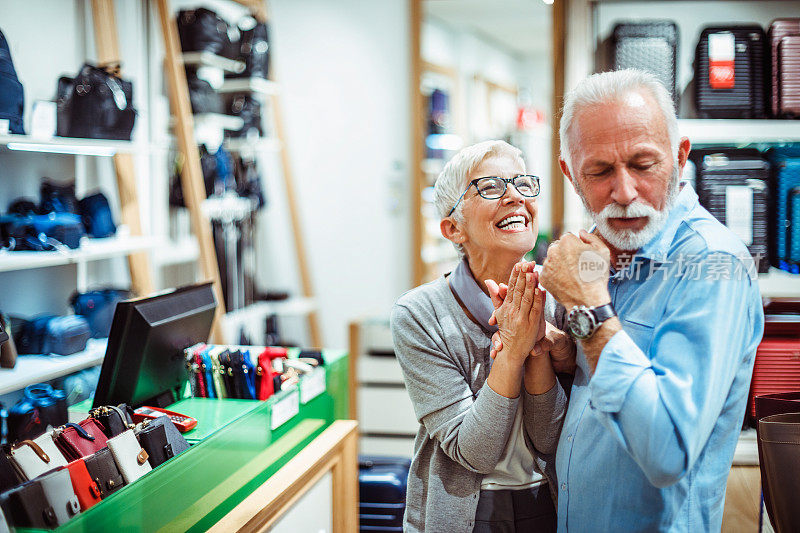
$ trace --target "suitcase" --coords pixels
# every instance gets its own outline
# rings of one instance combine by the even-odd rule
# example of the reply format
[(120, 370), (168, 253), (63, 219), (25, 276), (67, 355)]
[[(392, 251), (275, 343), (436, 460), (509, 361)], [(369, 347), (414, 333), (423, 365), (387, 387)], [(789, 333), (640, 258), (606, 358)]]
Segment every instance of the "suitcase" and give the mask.
[(697, 167), (696, 188), (701, 205), (742, 239), (751, 254), (757, 263), (758, 272), (767, 272), (769, 268), (769, 222), (770, 218), (769, 199), (769, 163), (756, 149), (738, 149), (724, 148), (703, 150), (692, 152)]
[(778, 47), (778, 98), (779, 116), (786, 118), (800, 118), (800, 34), (783, 37)]
[(761, 27), (756, 25), (738, 26), (731, 26), (706, 27), (702, 32), (695, 51), (695, 104), (700, 118), (766, 118), (766, 81), (767, 59), (766, 35)]
[(679, 94), (677, 90), (677, 55), (678, 27), (673, 21), (653, 21), (633, 23), (621, 23), (614, 26), (612, 41), (614, 70), (627, 69), (638, 69), (652, 73), (662, 82), (671, 94), (677, 110)]
[[(781, 84), (786, 82), (781, 78), (786, 75), (782, 71), (785, 64), (791, 70), (792, 57), (796, 62), (800, 60), (792, 44), (780, 51), (782, 41), (784, 37), (793, 36), (800, 36), (800, 17), (774, 20), (769, 27), (768, 34), (771, 50), (771, 113), (773, 117), (779, 118), (789, 111), (781, 107), (781, 98), (788, 96), (790, 109), (792, 107), (791, 100), (800, 98), (800, 87), (789, 87), (789, 91), (781, 94), (780, 90)], [(798, 69), (794, 68), (793, 76), (796, 84), (800, 82), (797, 77), (800, 73)], [(800, 109), (795, 101), (793, 114), (796, 116), (800, 115)], [(780, 63), (781, 51), (784, 65)]]
[(772, 171), (771, 189), (772, 197), (771, 210), (773, 214), (771, 222), (771, 261), (772, 265), (786, 271), (800, 274), (800, 208), (796, 191), (800, 184), (800, 147), (795, 146), (773, 147), (767, 152), (767, 156), (771, 163)]
[(407, 481), (411, 460), (406, 458), (375, 456), (359, 456), (359, 488), (360, 492), (359, 511), (359, 523), (361, 532), (379, 531), (390, 532), (402, 532), (406, 498)]

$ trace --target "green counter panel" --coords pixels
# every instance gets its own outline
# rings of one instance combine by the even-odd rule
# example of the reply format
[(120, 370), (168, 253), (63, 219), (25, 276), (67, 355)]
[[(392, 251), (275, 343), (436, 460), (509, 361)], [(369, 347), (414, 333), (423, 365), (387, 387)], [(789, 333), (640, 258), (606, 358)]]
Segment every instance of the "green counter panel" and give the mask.
[(326, 371), (326, 391), (299, 408), (301, 412), (275, 430), (270, 430), (272, 406), (292, 391), (284, 392), (265, 402), (242, 400), (187, 399), (174, 404), (170, 409), (198, 418), (198, 427), (185, 435), (203, 438), (182, 454), (157, 468), (61, 527), (58, 531), (79, 532), (120, 530), (167, 531), (201, 531), (207, 529), (235, 507), (314, 439), (336, 419), (346, 418), (348, 411), (348, 365), (346, 351), (325, 351)]

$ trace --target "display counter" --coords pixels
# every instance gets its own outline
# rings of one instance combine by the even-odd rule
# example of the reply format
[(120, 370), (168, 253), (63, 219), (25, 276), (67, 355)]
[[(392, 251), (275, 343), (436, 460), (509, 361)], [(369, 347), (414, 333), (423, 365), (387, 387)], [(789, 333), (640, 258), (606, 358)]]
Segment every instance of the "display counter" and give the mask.
[(171, 531), (189, 531), (254, 529), (274, 522), (323, 475), (331, 473), (336, 505), (332, 506), (332, 531), (350, 531), (357, 522), (357, 489), (356, 424), (352, 422), (335, 422), (348, 416), (348, 357), (345, 351), (324, 351), (324, 372), (306, 376), (298, 385), (277, 394), (266, 401), (219, 399), (183, 399), (168, 408), (198, 419), (198, 426), (184, 435), (192, 447), (76, 517), (58, 530), (67, 532), (120, 530)]

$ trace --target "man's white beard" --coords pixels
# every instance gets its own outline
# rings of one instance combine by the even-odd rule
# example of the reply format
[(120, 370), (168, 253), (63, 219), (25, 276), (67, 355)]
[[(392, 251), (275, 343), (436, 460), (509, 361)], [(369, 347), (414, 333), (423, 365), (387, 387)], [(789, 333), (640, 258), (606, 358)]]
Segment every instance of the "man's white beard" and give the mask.
[[(638, 199), (626, 206), (615, 203), (610, 204), (598, 213), (592, 212), (582, 192), (579, 188), (578, 193), (586, 208), (591, 215), (601, 236), (612, 246), (620, 251), (635, 251), (640, 249), (654, 238), (663, 227), (677, 196), (680, 166), (675, 160), (674, 167), (663, 208), (659, 211), (643, 200)], [(642, 229), (614, 229), (609, 222), (610, 218), (637, 218), (639, 217), (647, 217), (647, 224)]]

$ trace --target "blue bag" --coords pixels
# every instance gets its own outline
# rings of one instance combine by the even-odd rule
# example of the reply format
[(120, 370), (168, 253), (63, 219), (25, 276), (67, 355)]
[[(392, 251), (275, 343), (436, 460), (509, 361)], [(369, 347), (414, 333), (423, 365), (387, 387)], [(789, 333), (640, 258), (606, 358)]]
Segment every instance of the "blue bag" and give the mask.
[(11, 57), (9, 45), (3, 33), (0, 30), (0, 120), (9, 120), (9, 133), (16, 134), (24, 134), (23, 121), (24, 99), (24, 94), (23, 87), (18, 78)]
[(91, 338), (91, 330), (88, 322), (84, 317), (75, 315), (68, 315), (53, 318), (47, 322), (43, 346), (43, 353), (50, 353), (60, 355), (70, 355), (85, 350), (87, 345), (88, 339)]
[(70, 304), (75, 314), (84, 317), (88, 322), (93, 338), (104, 338), (109, 336), (111, 326), (116, 305), (120, 301), (129, 297), (129, 291), (120, 289), (106, 288), (81, 293), (77, 292), (73, 294), (70, 300)]
[(112, 215), (110, 206), (107, 198), (103, 193), (99, 192), (81, 199), (78, 203), (82, 220), (88, 234), (92, 237), (99, 238), (110, 237), (116, 233), (116, 227)]

